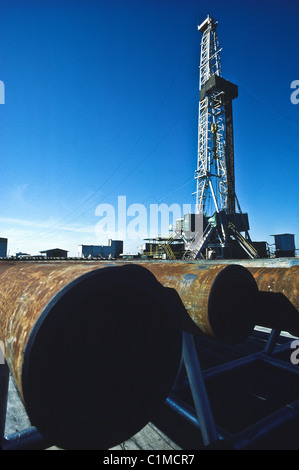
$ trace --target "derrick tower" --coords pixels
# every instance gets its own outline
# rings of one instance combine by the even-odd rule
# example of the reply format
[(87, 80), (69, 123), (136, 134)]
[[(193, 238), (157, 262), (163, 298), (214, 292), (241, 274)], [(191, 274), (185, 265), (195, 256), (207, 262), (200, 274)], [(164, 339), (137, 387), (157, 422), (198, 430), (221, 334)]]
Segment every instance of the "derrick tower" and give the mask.
[(235, 187), (234, 164), (233, 129), (232, 100), (238, 96), (238, 90), (237, 86), (222, 78), (219, 42), (216, 29), (218, 23), (209, 16), (197, 29), (203, 34), (201, 44), (200, 78), (199, 87), (200, 91), (198, 129), (198, 155), (197, 168), (195, 177), (197, 182), (196, 195), (196, 207), (198, 213), (207, 213), (207, 203), (211, 198), (216, 212), (224, 211), (230, 214), (235, 213)]
[[(232, 101), (238, 97), (238, 87), (222, 77), (222, 73), (219, 41), (217, 33), (217, 26), (218, 22), (208, 15), (206, 19), (198, 26), (198, 30), (202, 33), (200, 67), (199, 92), (198, 145), (197, 167), (195, 172), (196, 186), (196, 212), (195, 217), (200, 221), (193, 237), (187, 241), (185, 254), (184, 258), (195, 259), (203, 256), (204, 250), (207, 248), (214, 252), (216, 257), (236, 257), (238, 253), (237, 245), (251, 258), (259, 257), (257, 252), (251, 243), (248, 231), (249, 230), (248, 215), (242, 213), (235, 191), (234, 150)], [(245, 232), (244, 236), (239, 232)]]

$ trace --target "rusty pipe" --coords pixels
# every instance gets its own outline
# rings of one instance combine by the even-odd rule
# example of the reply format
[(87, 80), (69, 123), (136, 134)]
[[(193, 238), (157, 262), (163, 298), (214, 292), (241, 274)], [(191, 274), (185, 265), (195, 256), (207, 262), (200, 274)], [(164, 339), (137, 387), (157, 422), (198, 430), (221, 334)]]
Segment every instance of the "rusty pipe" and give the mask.
[(263, 326), (286, 331), (295, 336), (299, 336), (299, 265), (295, 264), (288, 267), (280, 267), (276, 266), (272, 268), (268, 267), (254, 267), (254, 265), (248, 268), (256, 281), (260, 291), (259, 298), (256, 308), (256, 324)]
[[(153, 273), (156, 278), (165, 286), (173, 288), (179, 295), (183, 304), (181, 315), (185, 329), (194, 333), (203, 333), (226, 342), (241, 342), (251, 331), (255, 325), (266, 326), (271, 325), (271, 318), (268, 311), (268, 318), (265, 325), (258, 305), (254, 305), (252, 300), (255, 296), (256, 284), (261, 291), (268, 292), (283, 293), (296, 309), (299, 309), (298, 287), (299, 283), (299, 265), (293, 261), (289, 267), (287, 260), (225, 260), (216, 262), (210, 261), (193, 261), (186, 262), (174, 261), (135, 261), (130, 264), (143, 266)], [(83, 262), (75, 262), (78, 269), (91, 270), (108, 263), (106, 262), (99, 262), (92, 265)], [(290, 326), (285, 322), (285, 329), (289, 332)], [(113, 265), (122, 265), (122, 262), (114, 262)], [(277, 322), (273, 316), (273, 327)], [(292, 325), (297, 317), (293, 315)], [(217, 289), (222, 290), (221, 296)], [(254, 311), (260, 311), (257, 316)], [(211, 311), (211, 304), (215, 305)], [(276, 316), (281, 314), (276, 311)], [(217, 309), (215, 307), (218, 298)]]
[(295, 265), (288, 267), (260, 267), (252, 265), (247, 268), (251, 273), (256, 281), (257, 284), (260, 291), (266, 292), (281, 293), (288, 299), (297, 310), (299, 310), (299, 265)]
[[(298, 311), (298, 295), (299, 265), (288, 266), (285, 260), (244, 260), (238, 261), (228, 260), (214, 262), (206, 261), (185, 262), (177, 261), (135, 261), (130, 264), (143, 266), (153, 273), (159, 282), (164, 286), (173, 288), (179, 295), (182, 302), (181, 314), (184, 329), (199, 334), (203, 333), (226, 342), (242, 342), (252, 330), (255, 325), (274, 327), (278, 323), (273, 314), (273, 322), (269, 312), (265, 312), (264, 317), (268, 317), (266, 323), (264, 322), (261, 308), (253, 302), (257, 289), (267, 292), (283, 293)], [(86, 268), (87, 262), (76, 262), (76, 266), (89, 270), (107, 264), (107, 262), (99, 262)], [(294, 330), (294, 321), (297, 322), (294, 314), (290, 326), (286, 320), (284, 326), (286, 331)], [(114, 262), (113, 265), (122, 265), (122, 262)], [(275, 316), (282, 316), (280, 312), (276, 312)], [(263, 303), (260, 296), (259, 304)]]
[[(78, 321), (66, 313), (55, 316), (55, 308), (62, 312), (66, 300), (77, 313), (85, 308), (92, 311), (95, 304), (101, 303), (101, 317), (106, 318), (109, 307), (105, 295), (99, 296), (96, 291), (107, 293), (107, 274), (109, 269), (124, 266), (122, 262), (101, 262), (91, 263), (87, 262), (33, 263), (23, 262), (0, 264), (1, 291), (0, 295), (1, 315), (0, 330), (5, 332), (7, 356), (21, 390), (28, 388), (28, 365), (23, 365), (24, 357), (31, 365), (31, 343), (38, 344), (37, 337), (43, 338), (43, 325), (49, 324), (52, 332), (56, 321), (64, 335), (60, 334), (57, 351), (62, 351), (64, 357), (68, 356), (67, 347), (62, 348), (62, 339), (70, 333), (78, 339), (78, 347), (82, 347), (78, 334), (81, 333)], [(173, 316), (168, 317), (168, 329), (172, 329), (178, 312), (183, 329), (198, 334), (206, 334), (222, 341), (230, 343), (242, 342), (250, 333), (256, 324), (275, 327), (275, 319), (270, 316), (269, 302), (261, 298), (257, 285), (262, 275), (256, 277), (245, 266), (194, 262), (150, 262), (130, 262), (131, 270), (125, 281), (130, 282), (130, 276), (139, 269), (142, 276), (135, 276), (135, 281), (139, 281), (139, 305), (143, 305), (143, 320), (150, 318), (154, 304), (148, 301), (149, 297), (143, 292), (155, 279), (167, 289), (159, 290), (159, 295), (165, 299), (164, 307), (168, 313), (172, 310)], [(81, 299), (78, 295), (77, 278), (86, 277), (91, 276), (90, 272), (97, 270), (103, 272), (94, 276), (98, 283), (93, 292), (92, 300), (79, 306)], [(138, 310), (138, 302), (132, 302), (135, 298), (134, 289), (129, 284), (130, 290), (121, 289), (122, 306), (128, 309)], [(282, 322), (288, 332), (288, 326), (297, 327), (297, 313), (293, 311), (291, 324), (287, 314)], [(112, 303), (116, 301), (115, 297), (120, 298), (118, 290), (120, 286), (113, 279), (111, 286)], [(124, 319), (119, 313), (121, 308), (114, 305), (111, 311), (116, 312), (115, 325), (121, 324)], [(59, 363), (59, 357), (53, 349), (54, 340), (48, 337), (47, 341), (52, 345), (52, 355)], [(164, 336), (165, 347), (167, 347), (167, 338), (169, 333), (166, 326), (158, 340)], [(78, 302), (78, 306), (66, 296), (69, 289)], [(131, 330), (136, 331), (135, 323), (139, 317), (132, 319)], [(279, 308), (275, 315), (282, 316)], [(39, 368), (33, 365), (31, 370), (35, 371)], [(65, 382), (63, 372), (60, 381)], [(27, 394), (29, 400), (34, 394)], [(75, 351), (75, 343), (70, 350)], [(40, 359), (36, 356), (37, 366)], [(294, 276), (293, 283), (298, 278)], [(103, 282), (103, 288), (98, 286)], [(110, 334), (112, 330), (108, 324)]]
[(136, 265), (113, 265), (109, 263), (60, 263), (0, 262), (0, 331), (6, 359), (26, 408), (30, 421), (50, 442), (66, 449), (105, 449), (124, 441), (141, 429), (150, 419), (157, 406), (163, 403), (170, 390), (178, 369), (181, 353), (181, 328), (177, 316), (177, 304), (174, 300), (176, 294), (161, 285), (148, 270)]
[(198, 263), (162, 262), (151, 262), (144, 264), (164, 286), (170, 287), (178, 293), (184, 307), (181, 311), (182, 326), (184, 330), (199, 335), (204, 334), (227, 343), (240, 343), (251, 333), (255, 325), (253, 320), (252, 299), (257, 297), (258, 289), (256, 283), (251, 273), (243, 266), (218, 264), (208, 265), (202, 265)]
[(265, 292), (270, 292), (281, 293), (285, 295), (297, 310), (299, 310), (299, 258), (293, 258), (256, 259), (240, 260), (218, 260), (210, 261), (200, 260), (192, 263), (198, 263), (203, 269), (207, 269), (214, 264), (226, 266), (232, 264), (238, 264), (248, 269), (254, 277), (257, 283), (259, 290)]
[(281, 329), (299, 337), (299, 263), (293, 260), (289, 265), (287, 260), (226, 260), (221, 262), (199, 261), (192, 261), (183, 263), (170, 261), (166, 262), (149, 262), (143, 265), (147, 267), (163, 285), (174, 288), (178, 293), (192, 322), (182, 314), (185, 330), (197, 334), (204, 333), (221, 341), (232, 343), (242, 342), (250, 333), (255, 325), (264, 327)]

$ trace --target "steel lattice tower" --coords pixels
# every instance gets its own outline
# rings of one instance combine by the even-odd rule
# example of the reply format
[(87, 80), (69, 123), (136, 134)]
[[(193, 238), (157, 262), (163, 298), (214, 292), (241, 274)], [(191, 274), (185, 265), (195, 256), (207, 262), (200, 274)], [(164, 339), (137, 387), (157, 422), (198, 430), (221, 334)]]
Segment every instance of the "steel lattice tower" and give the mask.
[[(234, 155), (232, 102), (238, 95), (238, 87), (222, 77), (219, 43), (216, 28), (218, 22), (208, 15), (204, 22), (197, 29), (202, 33), (199, 88), (198, 149), (197, 169), (195, 174), (196, 182), (196, 212), (194, 220), (198, 222), (193, 237), (186, 239), (184, 259), (196, 259), (204, 256), (204, 249), (208, 257), (212, 252), (217, 257), (233, 257), (239, 254), (237, 244), (245, 251), (247, 256), (254, 258), (259, 257), (258, 252), (252, 244), (248, 233), (249, 227), (248, 216), (241, 211), (235, 192)], [(210, 199), (213, 207), (211, 213), (209, 208)], [(245, 231), (245, 237), (239, 233)], [(236, 204), (239, 212), (236, 212)]]
[(199, 85), (200, 93), (198, 128), (198, 155), (197, 168), (195, 176), (197, 182), (196, 193), (196, 212), (207, 215), (207, 201), (211, 195), (217, 213), (223, 211), (228, 214), (233, 214), (235, 210), (234, 150), (233, 145), (232, 100), (238, 96), (238, 87), (222, 78), (219, 42), (216, 29), (218, 22), (209, 16), (197, 29), (203, 34), (201, 44), (200, 79)]

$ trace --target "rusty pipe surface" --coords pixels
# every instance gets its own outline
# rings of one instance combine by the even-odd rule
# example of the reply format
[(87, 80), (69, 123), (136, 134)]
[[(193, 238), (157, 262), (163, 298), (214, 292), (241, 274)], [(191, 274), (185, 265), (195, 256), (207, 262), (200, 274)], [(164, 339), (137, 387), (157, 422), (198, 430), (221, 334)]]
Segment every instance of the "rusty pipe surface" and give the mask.
[(192, 262), (153, 262), (143, 263), (164, 286), (170, 287), (178, 293), (185, 309), (181, 311), (183, 330), (196, 334), (204, 334), (227, 343), (235, 343), (242, 342), (251, 332), (255, 326), (252, 309), (252, 299), (256, 297), (258, 290), (256, 283), (252, 275), (246, 268), (237, 265), (211, 264)]
[[(176, 262), (172, 261), (162, 262), (155, 262), (151, 261), (144, 265), (153, 273), (161, 283), (177, 290), (190, 317), (194, 321), (193, 328), (190, 322), (184, 322), (187, 331), (199, 334), (198, 328), (206, 334), (226, 342), (241, 342), (243, 330), (243, 340), (254, 325), (281, 329), (299, 337), (299, 259), (292, 259), (278, 259), (198, 261)], [(209, 304), (218, 297), (217, 312), (212, 314)], [(223, 286), (222, 299), (216, 289), (220, 280)], [(259, 294), (257, 295), (253, 280), (258, 288)]]
[[(181, 311), (186, 329), (196, 333), (202, 332), (207, 335), (230, 341), (230, 332), (236, 337), (234, 341), (241, 341), (244, 337), (243, 330), (247, 336), (253, 325), (262, 325), (261, 318), (257, 318), (249, 305), (256, 291), (256, 287), (252, 277), (253, 277), (260, 291), (280, 293), (284, 294), (296, 309), (299, 309), (298, 287), (299, 283), (299, 261), (291, 261), (284, 259), (276, 259), (272, 260), (233, 260), (211, 261), (134, 261), (129, 264), (143, 266), (153, 273), (157, 280), (165, 286), (175, 289), (182, 301), (184, 307)], [(106, 261), (92, 263), (76, 261), (72, 264), (79, 270), (87, 271), (107, 265)], [(209, 302), (215, 305), (217, 296), (219, 298), (217, 312), (213, 314), (209, 312)], [(219, 292), (215, 292), (215, 286), (219, 287), (221, 282), (223, 289), (221, 302)], [(214, 333), (218, 323), (225, 323), (217, 334)], [(64, 261), (57, 264), (61, 266), (72, 263), (69, 261)], [(123, 262), (117, 261), (108, 265), (121, 265)], [(210, 317), (218, 317), (213, 322), (214, 328), (211, 324)], [(184, 314), (184, 309), (188, 312), (191, 322)], [(221, 320), (224, 315), (227, 320)]]
[(299, 309), (299, 265), (293, 265), (293, 266), (282, 268), (284, 267), (256, 267), (252, 266), (247, 268), (252, 274), (257, 284), (260, 291), (266, 292), (283, 293), (298, 311)]
[[(149, 268), (161, 283), (177, 290), (190, 317), (196, 326), (186, 322), (186, 330), (195, 333), (199, 333), (196, 327), (208, 335), (225, 342), (240, 342), (244, 340), (255, 326), (281, 329), (299, 337), (299, 259), (270, 259), (268, 260), (234, 260), (212, 261), (189, 261), (180, 266), (179, 262), (170, 261), (167, 265), (159, 267), (158, 263), (149, 264)], [(214, 305), (214, 311), (210, 308)]]
[(144, 426), (150, 419), (157, 406), (163, 403), (171, 388), (180, 362), (182, 341), (181, 327), (176, 314), (177, 304), (174, 300), (177, 294), (162, 286), (149, 271), (140, 266), (115, 265), (111, 263), (33, 262), (0, 262), (0, 332), (6, 359), (25, 405), (31, 423), (51, 442), (63, 448), (95, 449), (111, 447), (129, 438)]
[(288, 259), (240, 260), (204, 261), (164, 261), (158, 262), (150, 261), (141, 264), (148, 268), (163, 285), (171, 287), (177, 291), (190, 318), (187, 318), (182, 310), (183, 328), (187, 331), (197, 334), (203, 333), (222, 341), (229, 343), (235, 343), (242, 342), (250, 333), (255, 326), (280, 329), (299, 337), (299, 259)]
[[(68, 357), (67, 346), (62, 347), (63, 339), (70, 334), (78, 339), (77, 350), (82, 351), (87, 343), (80, 340), (79, 333), (87, 328), (80, 313), (94, 310), (94, 305), (100, 305), (101, 318), (114, 318), (116, 327), (123, 322), (125, 317), (119, 314), (122, 305), (127, 314), (133, 308), (136, 314), (130, 325), (131, 331), (138, 331), (135, 324), (138, 318), (137, 310), (143, 311), (144, 325), (147, 329), (149, 319), (155, 306), (143, 291), (154, 279), (166, 288), (163, 295), (168, 314), (168, 329), (173, 328), (172, 312), (175, 318), (178, 312), (183, 329), (198, 334), (206, 334), (224, 342), (233, 343), (242, 342), (250, 333), (255, 325), (275, 327), (277, 323), (274, 318), (281, 318), (281, 310), (277, 309), (272, 319), (269, 310), (270, 303), (265, 296), (260, 297), (258, 287), (263, 288), (268, 284), (268, 293), (283, 290), (295, 303), (296, 295), (292, 297), (298, 284), (298, 267), (283, 268), (268, 268), (251, 263), (249, 267), (227, 263), (155, 261), (134, 261), (129, 263), (133, 271), (127, 277), (127, 283), (134, 270), (138, 269), (142, 276), (135, 276), (139, 283), (140, 294), (138, 302), (134, 304), (135, 292), (132, 285), (125, 289), (113, 281), (108, 289), (105, 268), (121, 267), (128, 264), (119, 261), (111, 262), (88, 262), (84, 261), (40, 262), (0, 262), (1, 291), (0, 295), (1, 315), (0, 330), (5, 332), (6, 353), (21, 391), (28, 390), (28, 367), (23, 362), (28, 364), (35, 360), (33, 371), (39, 370), (39, 355), (30, 354), (32, 344), (39, 344), (37, 340), (40, 336), (46, 345), (35, 346), (37, 351), (43, 350), (46, 355), (47, 344), (51, 345), (53, 364), (59, 362), (59, 354)], [(84, 289), (77, 288), (77, 278), (89, 277), (93, 271), (103, 271), (96, 275), (97, 287), (93, 287), (93, 295), (89, 300)], [(55, 339), (60, 347), (53, 349), (53, 339), (49, 339), (49, 333), (43, 335), (43, 329), (47, 323), (54, 336), (58, 334), (53, 325), (59, 325), (60, 339)], [(287, 332), (289, 327), (297, 329), (297, 311), (293, 311), (291, 321), (286, 314), (282, 322)], [(165, 348), (168, 336), (167, 325), (159, 339), (164, 335)], [(94, 339), (95, 330), (102, 340), (98, 325), (89, 335)], [(69, 316), (68, 310), (75, 310), (77, 315)], [(60, 372), (62, 383), (66, 382), (64, 373)], [(77, 349), (73, 339), (71, 352)], [(59, 376), (51, 367), (53, 377)], [(73, 300), (68, 297), (68, 290), (72, 293)], [(111, 294), (108, 302), (107, 298), (108, 290)], [(269, 284), (270, 277), (276, 281)], [(69, 355), (68, 368), (72, 362)], [(83, 293), (84, 302), (78, 293)], [(112, 332), (111, 324), (107, 330)], [(98, 286), (103, 283), (103, 290)], [(286, 302), (279, 302), (284, 307)], [(56, 349), (61, 353), (54, 354)], [(92, 354), (97, 357), (95, 350)], [(122, 304), (116, 307), (117, 302)], [(36, 394), (35, 399), (40, 400)], [(33, 396), (32, 390), (29, 395)]]
[(240, 265), (248, 269), (253, 275), (260, 291), (280, 293), (284, 294), (294, 306), (299, 311), (299, 258), (292, 258), (255, 259), (243, 260), (217, 260), (210, 261), (200, 260), (192, 263), (199, 263), (202, 267), (207, 269), (213, 265)]
[(295, 336), (299, 336), (299, 265), (295, 264), (289, 267), (250, 267), (248, 268), (256, 281), (260, 291), (259, 300), (255, 310), (256, 314), (255, 323), (259, 325), (286, 331)]
[[(194, 333), (203, 333), (227, 342), (241, 342), (251, 331), (255, 325), (268, 326), (263, 324), (260, 310), (251, 304), (256, 291), (256, 284), (261, 291), (283, 293), (298, 311), (299, 304), (298, 294), (299, 274), (299, 262), (282, 259), (273, 260), (234, 260), (212, 261), (132, 261), (130, 264), (143, 266), (152, 272), (159, 282), (165, 286), (175, 289), (179, 295), (184, 306), (181, 310), (181, 315), (185, 329)], [(104, 261), (92, 263), (76, 261), (73, 265), (77, 266), (78, 271), (94, 269), (108, 264)], [(117, 261), (109, 265), (120, 265), (125, 263)], [(62, 261), (60, 266), (67, 262), (69, 266), (70, 261)], [(259, 318), (255, 314), (255, 310), (259, 310)], [(288, 331), (288, 324), (285, 329)]]

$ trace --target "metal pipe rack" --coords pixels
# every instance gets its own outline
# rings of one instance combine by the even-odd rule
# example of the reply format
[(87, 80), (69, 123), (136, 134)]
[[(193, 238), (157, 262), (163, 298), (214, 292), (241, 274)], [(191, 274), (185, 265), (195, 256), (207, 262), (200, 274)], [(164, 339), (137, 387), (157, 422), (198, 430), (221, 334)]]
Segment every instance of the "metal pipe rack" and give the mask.
[[(211, 340), (191, 337), (188, 333), (184, 333), (183, 360), (175, 383), (171, 393), (166, 400), (166, 406), (194, 429), (199, 430), (202, 438), (198, 448), (207, 449), (234, 449), (238, 450), (249, 449), (299, 449), (299, 368), (297, 364), (292, 364), (290, 358), (293, 351), (292, 344), (295, 338), (290, 338), (273, 329), (269, 332), (262, 333), (258, 331), (253, 334), (253, 338), (257, 336), (256, 341), (265, 344), (263, 348), (256, 352), (244, 355), (224, 363), (206, 368), (201, 366), (200, 357), (204, 362), (209, 354), (200, 353), (201, 346), (209, 347)], [(217, 398), (228, 391), (220, 389), (226, 381), (235, 379), (235, 384), (240, 391), (240, 401), (246, 387), (246, 381), (242, 382), (248, 368), (254, 370), (257, 365), (260, 370), (247, 381), (255, 384), (251, 391), (247, 390), (257, 402), (265, 401), (265, 412), (261, 416), (253, 406), (246, 409), (246, 397), (244, 401), (244, 407), (238, 407), (238, 402), (229, 417), (224, 418), (215, 404)], [(267, 401), (271, 394), (270, 389), (274, 375), (278, 391), (281, 395), (274, 407), (267, 406)], [(261, 380), (265, 381), (270, 376), (270, 383), (267, 396), (264, 389), (264, 396), (258, 396)], [(242, 420), (241, 412), (244, 416), (244, 427), (231, 432), (232, 422)], [(222, 346), (213, 344), (213, 347), (218, 349), (219, 358), (223, 359), (227, 351), (223, 350), (223, 357), (221, 352)], [(287, 384), (294, 390), (284, 390), (284, 376), (287, 377)], [(246, 421), (252, 422), (246, 426)], [(236, 345), (232, 350), (237, 351)], [(265, 375), (261, 377), (261, 370)]]
[[(160, 422), (153, 410), (162, 407), (174, 413), (176, 418), (200, 434), (196, 449), (248, 449), (268, 446), (271, 439), (274, 446), (285, 445), (285, 440), (294, 441), (294, 436), (299, 435), (299, 368), (291, 362), (292, 342), (299, 334), (299, 319), (296, 289), (298, 285), (299, 266), (275, 269), (255, 264), (244, 267), (232, 263), (214, 264), (158, 262), (142, 263), (22, 263), (22, 270), (17, 263), (0, 265), (0, 338), (4, 345), (6, 361), (0, 365), (0, 446), (2, 450), (25, 449), (44, 449), (54, 445), (66, 448), (108, 448), (130, 437), (151, 419)], [(24, 403), (34, 426), (8, 436), (4, 436), (9, 369), (13, 375)], [(92, 399), (98, 414), (89, 419), (84, 407), (89, 405), (84, 383), (77, 384), (78, 368), (71, 364), (69, 348), (73, 351), (82, 332), (85, 339), (84, 346), (92, 365), (82, 362), (90, 374), (96, 374)], [(109, 374), (109, 381), (101, 382), (101, 367), (109, 372), (128, 351), (130, 359), (137, 358), (140, 368), (133, 370), (127, 383), (121, 367), (116, 370), (122, 379), (114, 384), (113, 374)], [(49, 385), (48, 373), (55, 387), (46, 395), (46, 402), (36, 407), (35, 403), (42, 392), (44, 380)], [(123, 428), (121, 432), (114, 426), (102, 427), (103, 411)], [(134, 426), (127, 425), (122, 403), (133, 402), (129, 415)], [(46, 360), (47, 356), (63, 363), (60, 375)], [(95, 419), (97, 424), (87, 434), (83, 423)], [(115, 400), (122, 384), (127, 390), (124, 400)], [(149, 400), (140, 420), (140, 408), (136, 404)], [(77, 412), (75, 419), (69, 419), (68, 404)], [(112, 361), (105, 353), (109, 349), (117, 352)], [(54, 416), (47, 414), (47, 400), (51, 400), (51, 412), (55, 411)], [(94, 331), (92, 348), (88, 349), (88, 337)], [(255, 329), (255, 324), (270, 328), (266, 332)], [(108, 391), (101, 396), (103, 384), (108, 385)], [(116, 326), (122, 325), (115, 343)], [(130, 349), (129, 345), (134, 343), (137, 348)], [(61, 409), (64, 414), (59, 423)], [(105, 327), (100, 335), (103, 320)]]

